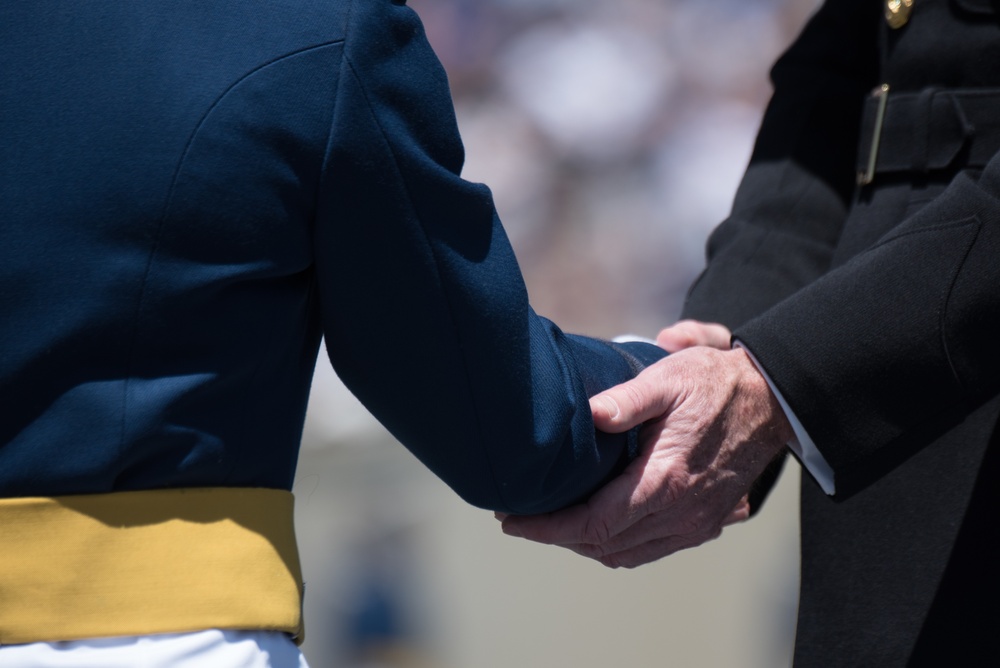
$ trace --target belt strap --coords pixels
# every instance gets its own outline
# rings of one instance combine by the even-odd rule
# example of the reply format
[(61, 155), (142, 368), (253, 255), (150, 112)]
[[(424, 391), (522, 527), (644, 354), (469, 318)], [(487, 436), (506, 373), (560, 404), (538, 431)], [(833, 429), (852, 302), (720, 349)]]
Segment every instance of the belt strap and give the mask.
[(301, 603), (302, 581), (293, 525), (293, 497), (289, 491), (264, 489), (208, 488), (161, 490), (64, 497), (0, 499), (0, 644), (197, 631), (211, 628), (275, 630), (289, 633), (302, 641)]
[(874, 91), (864, 108), (858, 163), (859, 182), (863, 185), (871, 181), (876, 174), (901, 173), (922, 173), (964, 167), (984, 167), (1000, 149), (1000, 89), (928, 89), (918, 92), (891, 92), (887, 86), (881, 86)]

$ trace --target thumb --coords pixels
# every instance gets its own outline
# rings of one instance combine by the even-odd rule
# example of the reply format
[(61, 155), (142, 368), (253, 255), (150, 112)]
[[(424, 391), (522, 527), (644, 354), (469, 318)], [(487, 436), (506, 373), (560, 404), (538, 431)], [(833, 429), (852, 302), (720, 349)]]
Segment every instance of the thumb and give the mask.
[(662, 381), (658, 366), (667, 361), (664, 359), (649, 367), (633, 379), (602, 392), (591, 398), (590, 405), (596, 429), (610, 433), (621, 433), (652, 419), (662, 416), (673, 402), (673, 394)]

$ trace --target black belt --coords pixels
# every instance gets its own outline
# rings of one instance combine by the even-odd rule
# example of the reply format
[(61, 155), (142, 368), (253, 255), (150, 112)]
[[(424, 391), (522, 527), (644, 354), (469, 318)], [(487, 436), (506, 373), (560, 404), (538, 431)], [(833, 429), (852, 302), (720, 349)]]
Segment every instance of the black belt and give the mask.
[(878, 174), (901, 173), (927, 173), (961, 167), (984, 167), (1000, 149), (1000, 89), (928, 89), (918, 92), (890, 92), (888, 86), (880, 86), (865, 103), (857, 165), (859, 185), (867, 185)]

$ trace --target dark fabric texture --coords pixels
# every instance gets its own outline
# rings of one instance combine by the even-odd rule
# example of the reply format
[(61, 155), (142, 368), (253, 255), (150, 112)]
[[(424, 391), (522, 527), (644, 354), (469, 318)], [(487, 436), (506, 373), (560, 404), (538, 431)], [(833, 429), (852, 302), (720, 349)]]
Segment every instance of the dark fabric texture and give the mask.
[(372, 0), (79, 3), (42, 0), (0, 5), (0, 427), (0, 496), (40, 496), (182, 486), (291, 487), (310, 379), (322, 333), (336, 371), (384, 425), (463, 497), (477, 505), (512, 512), (545, 512), (577, 501), (621, 468), (635, 448), (635, 435), (595, 435), (586, 397), (629, 377), (664, 353), (644, 344), (617, 345), (566, 335), (531, 310), (517, 264), (486, 188), (459, 179), (463, 156), (445, 75), (425, 39), (419, 19), (403, 2)]
[[(795, 666), (984, 665), (961, 658), (993, 656), (992, 639), (985, 630), (1000, 623), (994, 540), (998, 503), (995, 431), (1000, 403), (1000, 352), (991, 339), (1000, 322), (1000, 158), (981, 160), (975, 169), (965, 167), (969, 151), (942, 157), (938, 148), (955, 139), (954, 116), (933, 112), (942, 104), (935, 91), (1000, 89), (1000, 25), (994, 3), (969, 0), (915, 0), (909, 23), (897, 31), (886, 27), (878, 0), (828, 0), (773, 71), (775, 91), (731, 215), (710, 238), (708, 267), (690, 293), (684, 316), (726, 323), (760, 361), (835, 472), (836, 496), (830, 499), (808, 478), (802, 489), (802, 582)], [(884, 82), (894, 94), (917, 98), (894, 124), (883, 160), (894, 167), (863, 188), (856, 185), (856, 165), (864, 164), (870, 132), (862, 139), (863, 108), (872, 88)]]

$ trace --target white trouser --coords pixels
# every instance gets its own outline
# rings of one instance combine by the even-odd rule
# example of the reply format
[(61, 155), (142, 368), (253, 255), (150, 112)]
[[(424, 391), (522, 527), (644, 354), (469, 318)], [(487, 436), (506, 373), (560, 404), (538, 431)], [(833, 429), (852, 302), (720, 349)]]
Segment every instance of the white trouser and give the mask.
[(280, 632), (207, 630), (191, 633), (91, 639), (78, 641), (0, 646), (0, 665), (4, 668), (308, 668), (305, 658), (288, 636)]

